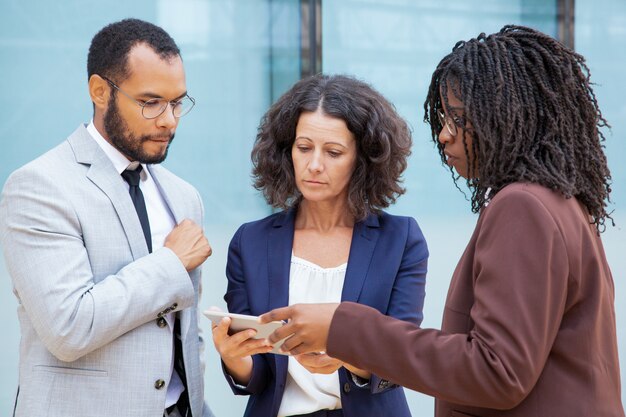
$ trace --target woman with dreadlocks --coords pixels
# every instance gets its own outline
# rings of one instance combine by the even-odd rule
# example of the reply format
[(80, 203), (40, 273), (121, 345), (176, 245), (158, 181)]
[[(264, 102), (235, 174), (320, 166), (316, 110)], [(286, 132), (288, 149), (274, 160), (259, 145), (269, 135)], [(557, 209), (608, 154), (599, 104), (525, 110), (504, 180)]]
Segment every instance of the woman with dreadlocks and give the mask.
[(425, 105), (426, 118), (443, 162), (451, 168), (454, 180), (463, 177), (472, 194), (472, 211), (480, 213), (476, 228), (452, 277), (441, 330), (425, 329), (383, 315), (373, 309), (352, 303), (289, 306), (263, 315), (261, 320), (291, 319), (288, 323), (269, 337), (270, 343), (292, 334), (282, 347), (293, 355), (317, 350), (407, 387), (436, 397), (436, 416), (590, 416), (623, 417), (614, 307), (614, 285), (599, 235), (610, 216), (606, 209), (610, 191), (610, 175), (601, 143), (603, 136), (599, 128), (607, 126), (592, 90), (584, 58), (543, 33), (522, 26), (505, 26), (500, 32), (457, 43), (452, 52), (441, 61), (433, 75)]

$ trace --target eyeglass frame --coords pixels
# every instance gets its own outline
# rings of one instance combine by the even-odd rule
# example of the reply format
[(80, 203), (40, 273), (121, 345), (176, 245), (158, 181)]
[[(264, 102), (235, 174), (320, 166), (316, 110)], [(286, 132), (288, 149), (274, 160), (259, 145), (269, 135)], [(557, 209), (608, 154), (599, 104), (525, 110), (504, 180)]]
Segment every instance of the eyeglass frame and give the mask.
[(465, 121), (463, 117), (458, 117), (454, 118), (445, 114), (443, 108), (439, 108), (435, 110), (439, 121), (443, 128), (444, 126), (452, 136), (456, 136), (458, 133), (458, 127), (464, 127)]
[[(152, 98), (143, 102), (136, 99), (126, 92), (124, 91), (112, 81), (106, 77), (99, 75), (99, 76), (106, 81), (113, 87), (124, 95), (132, 100), (141, 107), (141, 113), (144, 118), (148, 120), (152, 120), (157, 118), (161, 116), (166, 110), (170, 105), (171, 107), (173, 116), (178, 119), (187, 114), (192, 110), (195, 105), (195, 99), (187, 94), (177, 100), (167, 101), (167, 103), (161, 110), (158, 114), (153, 117), (148, 117), (144, 114), (145, 108), (148, 103), (154, 102), (158, 102), (164, 100), (163, 98)], [(186, 112), (182, 114), (177, 116), (175, 112), (176, 105), (180, 103), (184, 98), (188, 98), (192, 103), (190, 108)]]

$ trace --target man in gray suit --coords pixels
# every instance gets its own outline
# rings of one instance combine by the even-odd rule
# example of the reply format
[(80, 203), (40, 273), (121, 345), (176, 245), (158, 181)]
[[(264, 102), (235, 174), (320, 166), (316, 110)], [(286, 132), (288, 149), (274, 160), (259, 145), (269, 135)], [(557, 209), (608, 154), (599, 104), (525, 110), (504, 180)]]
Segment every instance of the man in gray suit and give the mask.
[(193, 108), (194, 100), (187, 95), (184, 69), (179, 50), (172, 38), (158, 26), (135, 19), (127, 19), (104, 27), (92, 40), (88, 58), (89, 92), (95, 109), (92, 122), (82, 125), (61, 144), (13, 173), (6, 183), (0, 204), (0, 231), (6, 262), (19, 303), (18, 310), (21, 332), (19, 383), (14, 416), (117, 416), (187, 416), (200, 417), (213, 415), (203, 400), (203, 365), (200, 355), (202, 341), (198, 334), (197, 311), (201, 273), (199, 266), (212, 252), (200, 226), (204, 212), (197, 190), (159, 165), (165, 158), (180, 118)]

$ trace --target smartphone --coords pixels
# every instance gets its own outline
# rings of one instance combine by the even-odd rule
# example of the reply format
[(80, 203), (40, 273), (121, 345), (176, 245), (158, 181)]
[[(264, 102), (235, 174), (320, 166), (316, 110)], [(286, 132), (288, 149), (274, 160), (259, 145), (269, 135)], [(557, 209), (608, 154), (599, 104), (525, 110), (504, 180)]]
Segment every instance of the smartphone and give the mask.
[[(229, 317), (231, 320), (229, 331), (233, 333), (248, 329), (255, 329), (257, 332), (253, 339), (264, 339), (266, 338), (277, 329), (286, 323), (282, 321), (275, 321), (263, 324), (259, 323), (258, 316), (247, 315), (224, 312), (220, 311), (207, 310), (202, 313), (213, 322), (212, 323), (216, 325), (225, 317)], [(274, 344), (274, 349), (269, 353), (280, 354), (286, 354), (279, 350), (279, 349), (288, 337)]]

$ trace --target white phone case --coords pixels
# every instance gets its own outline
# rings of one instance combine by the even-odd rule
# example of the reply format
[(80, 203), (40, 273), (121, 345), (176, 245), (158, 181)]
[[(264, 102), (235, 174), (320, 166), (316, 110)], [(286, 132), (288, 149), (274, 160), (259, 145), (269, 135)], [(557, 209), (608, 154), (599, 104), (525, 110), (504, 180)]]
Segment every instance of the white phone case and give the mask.
[[(285, 323), (281, 321), (275, 321), (264, 324), (258, 323), (258, 316), (254, 316), (217, 311), (207, 310), (202, 313), (210, 319), (213, 324), (217, 325), (223, 317), (231, 317), (230, 331), (237, 332), (248, 329), (255, 329), (257, 332), (253, 339), (264, 339), (266, 338), (277, 329), (284, 325)], [(279, 351), (280, 347), (287, 338), (285, 338), (274, 344), (274, 349), (269, 353), (280, 354), (286, 354)]]

